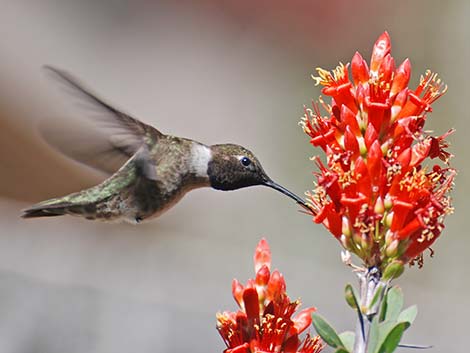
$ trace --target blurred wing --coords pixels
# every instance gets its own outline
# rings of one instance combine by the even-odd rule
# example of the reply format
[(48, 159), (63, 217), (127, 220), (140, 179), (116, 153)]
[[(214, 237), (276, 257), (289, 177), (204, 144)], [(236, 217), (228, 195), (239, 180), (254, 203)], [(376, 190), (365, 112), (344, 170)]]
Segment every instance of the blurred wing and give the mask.
[(48, 143), (70, 158), (108, 173), (114, 173), (132, 156), (144, 145), (149, 149), (162, 135), (158, 130), (135, 119), (111, 106), (82, 85), (77, 79), (67, 72), (49, 66), (45, 66), (48, 75), (61, 84), (80, 104), (84, 109), (85, 116), (80, 118), (79, 124), (75, 121), (46, 124), (41, 127), (41, 133)]

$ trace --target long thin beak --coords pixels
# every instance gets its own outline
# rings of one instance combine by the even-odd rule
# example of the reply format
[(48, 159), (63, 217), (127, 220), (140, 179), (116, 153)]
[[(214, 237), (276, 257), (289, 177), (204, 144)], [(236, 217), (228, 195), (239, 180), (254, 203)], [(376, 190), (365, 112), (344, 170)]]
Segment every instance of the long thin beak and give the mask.
[(268, 180), (264, 182), (264, 185), (274, 189), (280, 192), (294, 200), (298, 204), (305, 208), (306, 209), (311, 213), (311, 209), (303, 199), (291, 192), (282, 186), (278, 184), (271, 180)]

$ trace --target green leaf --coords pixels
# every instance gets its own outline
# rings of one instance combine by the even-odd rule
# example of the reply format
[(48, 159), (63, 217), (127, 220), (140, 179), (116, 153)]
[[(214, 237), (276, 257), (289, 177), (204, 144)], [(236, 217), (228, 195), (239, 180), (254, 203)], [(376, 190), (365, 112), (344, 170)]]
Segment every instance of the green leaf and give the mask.
[(384, 318), (387, 321), (396, 321), (402, 309), (404, 302), (403, 293), (400, 287), (394, 286), (388, 291), (386, 300), (387, 302), (386, 306), (386, 310)]
[(343, 347), (341, 347), (337, 349), (336, 348), (335, 353), (350, 353), (350, 351), (349, 351)]
[(317, 313), (312, 313), (312, 323), (319, 336), (325, 341), (325, 343), (334, 348), (342, 348), (342, 343), (338, 335), (333, 327), (321, 316)]
[(351, 331), (345, 331), (339, 335), (340, 339), (343, 344), (343, 347), (346, 348), (347, 351), (352, 352), (354, 347), (355, 339), (355, 333)]
[(377, 319), (373, 319), (370, 329), (369, 338), (368, 349), (368, 353), (379, 353), (381, 348), (392, 330), (397, 326), (397, 322), (393, 321), (384, 321), (379, 323)]
[(369, 332), (369, 340), (367, 349), (368, 353), (373, 353), (377, 350), (376, 349), (379, 339), (379, 325), (378, 318), (376, 317), (372, 320)]
[(417, 306), (415, 305), (409, 307), (400, 313), (397, 319), (398, 322), (407, 322), (411, 325), (414, 321), (417, 315), (418, 311)]
[(388, 321), (384, 321), (379, 324), (379, 336), (378, 343), (376, 349), (377, 353), (379, 349), (389, 334), (393, 329), (396, 326), (397, 322)]
[(387, 299), (389, 290), (388, 292), (388, 289), (382, 301), (382, 302), (379, 313), (378, 320), (381, 322), (385, 320), (385, 316), (387, 311)]
[[(382, 345), (384, 341), (390, 332), (396, 324), (396, 322), (385, 321), (378, 323), (379, 320), (373, 320), (370, 330), (368, 348), (368, 353), (377, 353)], [(374, 331), (374, 336), (372, 339), (372, 331)], [(374, 321), (376, 322), (374, 326)]]
[(378, 353), (390, 353), (394, 352), (398, 345), (402, 337), (403, 333), (407, 327), (406, 323), (402, 322), (394, 326), (392, 330), (390, 330), (390, 331), (379, 348)]
[(357, 310), (359, 307), (357, 299), (357, 297), (351, 284), (347, 284), (345, 288), (345, 299), (349, 306), (352, 308)]
[(372, 300), (369, 307), (369, 310), (373, 308), (379, 300), (381, 297), (386, 287), (384, 284), (380, 283), (379, 283)]

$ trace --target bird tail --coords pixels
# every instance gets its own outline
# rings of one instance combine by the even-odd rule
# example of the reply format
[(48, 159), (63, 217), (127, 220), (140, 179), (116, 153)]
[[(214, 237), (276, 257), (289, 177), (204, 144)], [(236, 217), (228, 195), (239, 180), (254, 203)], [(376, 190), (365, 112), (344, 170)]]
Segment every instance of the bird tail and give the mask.
[(96, 215), (97, 207), (113, 195), (110, 192), (104, 195), (99, 193), (101, 185), (98, 185), (82, 191), (73, 193), (62, 197), (54, 198), (40, 202), (24, 210), (21, 217), (25, 219), (43, 217), (49, 217), (67, 215), (81, 216), (90, 219), (95, 219)]
[(49, 217), (67, 215), (81, 216), (91, 220), (95, 219), (110, 220), (120, 217), (121, 209), (107, 208), (107, 203), (111, 201), (123, 191), (125, 191), (132, 186), (133, 179), (128, 177), (129, 172), (132, 172), (134, 165), (127, 162), (118, 172), (104, 181), (100, 184), (81, 191), (77, 192), (61, 197), (50, 199), (36, 204), (24, 210), (21, 218), (26, 218)]

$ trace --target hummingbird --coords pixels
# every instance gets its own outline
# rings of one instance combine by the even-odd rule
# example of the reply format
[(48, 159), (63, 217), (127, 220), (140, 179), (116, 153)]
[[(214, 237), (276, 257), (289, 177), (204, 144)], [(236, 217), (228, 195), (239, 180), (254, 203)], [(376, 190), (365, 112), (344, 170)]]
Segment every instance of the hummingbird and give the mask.
[[(94, 158), (70, 148), (71, 142), (67, 141), (58, 147), (61, 152), (74, 159), (107, 172), (110, 176), (98, 185), (64, 196), (43, 201), (24, 210), (22, 218), (46, 217), (67, 215), (80, 216), (90, 220), (112, 221), (121, 220), (133, 223), (138, 223), (158, 216), (172, 207), (188, 192), (196, 188), (210, 187), (216, 190), (228, 191), (258, 185), (266, 186), (280, 192), (308, 210), (308, 206), (304, 200), (272, 180), (265, 172), (260, 162), (252, 152), (244, 147), (232, 143), (208, 145), (186, 138), (166, 134), (121, 111), (107, 103), (83, 85), (73, 76), (67, 72), (50, 66), (44, 66), (49, 75), (67, 87), (71, 93), (97, 113), (93, 121), (105, 128), (106, 147), (100, 152), (92, 153)], [(101, 158), (101, 162), (95, 162)]]

